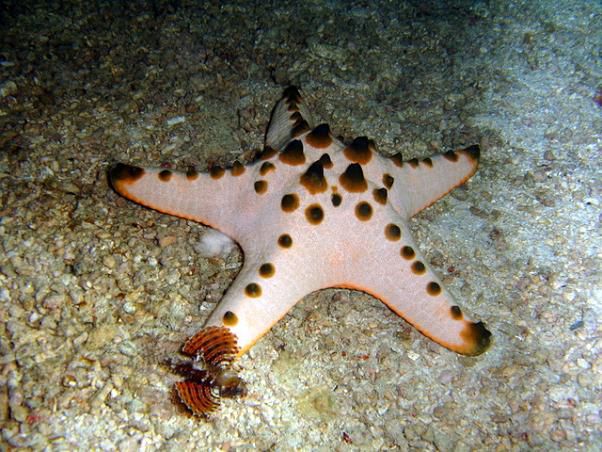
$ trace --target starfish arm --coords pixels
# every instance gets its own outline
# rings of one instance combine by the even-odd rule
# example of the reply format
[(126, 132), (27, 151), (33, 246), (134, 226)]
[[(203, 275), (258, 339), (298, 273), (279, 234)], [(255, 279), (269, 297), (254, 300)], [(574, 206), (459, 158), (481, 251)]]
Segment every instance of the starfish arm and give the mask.
[(295, 257), (291, 259), (284, 255), (276, 255), (269, 259), (261, 259), (257, 256), (249, 257), (245, 254), (245, 262), (241, 271), (205, 324), (205, 328), (213, 326), (226, 326), (236, 337), (240, 355), (244, 354), (264, 335), (300, 300), (311, 291), (319, 289), (317, 279), (308, 274), (299, 279), (299, 266), (303, 265)]
[[(182, 353), (193, 359), (190, 364), (174, 367), (188, 379), (175, 385), (180, 398), (195, 414), (205, 414), (217, 408), (220, 397), (244, 392), (243, 382), (229, 369), (233, 360), (244, 353), (301, 299), (310, 292), (329, 287), (341, 287), (361, 290), (381, 300), (392, 310), (425, 335), (448, 349), (467, 355), (477, 355), (487, 350), (491, 335), (482, 322), (473, 322), (466, 317), (418, 252), (407, 225), (409, 218), (469, 179), (476, 171), (479, 155), (478, 145), (423, 159), (404, 162), (399, 154), (388, 159), (377, 152), (375, 142), (362, 135), (346, 145), (333, 137), (327, 124), (321, 124), (310, 130), (310, 115), (297, 88), (288, 87), (274, 109), (265, 138), (266, 148), (246, 167), (235, 161), (231, 169), (213, 168), (207, 173), (181, 173), (165, 169), (147, 169), (120, 164), (110, 170), (109, 179), (116, 192), (133, 201), (161, 212), (196, 221), (217, 229), (237, 241), (244, 253), (244, 263), (240, 272), (201, 330), (183, 344)], [(201, 361), (207, 366), (203, 372), (194, 366)]]
[(389, 175), (394, 179), (390, 188), (390, 200), (393, 206), (403, 215), (409, 218), (432, 204), (455, 188), (467, 181), (476, 171), (480, 153), (478, 145), (474, 145), (467, 148), (436, 155), (419, 161), (415, 159), (403, 162), (400, 156), (395, 156), (387, 162), (390, 170)]
[[(365, 251), (347, 271), (347, 283), (342, 286), (364, 291), (383, 301), (389, 308), (419, 330), (423, 334), (446, 348), (465, 355), (478, 355), (486, 350), (490, 341), (490, 334), (481, 322), (476, 323), (471, 321), (464, 315), (451, 295), (443, 286), (439, 279), (424, 261), (411, 237), (409, 229), (403, 224), (398, 223), (400, 232), (399, 237), (389, 235), (397, 240), (384, 242), (381, 234), (366, 232), (363, 247)], [(389, 269), (385, 273), (373, 271), (376, 267)]]
[(192, 170), (186, 173), (157, 169), (147, 169), (118, 163), (109, 173), (110, 182), (115, 190), (123, 196), (137, 203), (164, 213), (196, 221), (215, 228), (237, 240), (241, 234), (238, 216), (245, 209), (237, 206), (245, 205), (246, 195), (252, 185), (248, 168), (236, 164), (229, 170), (218, 168), (208, 173), (198, 173)]

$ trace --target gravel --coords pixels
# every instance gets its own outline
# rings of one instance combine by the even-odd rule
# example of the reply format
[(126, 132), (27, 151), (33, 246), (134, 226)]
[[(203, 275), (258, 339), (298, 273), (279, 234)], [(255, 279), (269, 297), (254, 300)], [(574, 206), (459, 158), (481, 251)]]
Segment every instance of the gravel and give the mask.
[[(165, 1), (99, 2), (2, 1), (0, 15), (0, 442), (7, 448), (127, 450), (272, 449), (346, 450), (350, 449), (502, 450), (601, 449), (602, 291), (600, 284), (600, 205), (602, 106), (602, 5), (578, 0), (475, 2), (398, 1), (368, 7), (366, 2), (223, 2)], [(225, 401), (220, 411), (208, 420), (192, 418), (173, 402), (172, 384), (178, 378), (165, 363), (202, 324), (240, 268), (242, 254), (236, 249), (205, 257), (194, 251), (208, 228), (139, 207), (117, 196), (107, 184), (107, 169), (116, 162), (182, 168), (249, 160), (261, 145), (271, 109), (287, 83), (299, 84), (318, 121), (328, 121), (335, 134), (350, 138), (367, 133), (383, 152), (411, 158), (475, 143), (482, 145), (482, 162), (470, 183), (417, 216), (411, 225), (422, 250), (466, 311), (486, 322), (494, 335), (493, 348), (478, 358), (461, 357), (425, 339), (369, 295), (345, 290), (326, 290), (308, 296), (237, 364), (250, 390), (246, 398)]]

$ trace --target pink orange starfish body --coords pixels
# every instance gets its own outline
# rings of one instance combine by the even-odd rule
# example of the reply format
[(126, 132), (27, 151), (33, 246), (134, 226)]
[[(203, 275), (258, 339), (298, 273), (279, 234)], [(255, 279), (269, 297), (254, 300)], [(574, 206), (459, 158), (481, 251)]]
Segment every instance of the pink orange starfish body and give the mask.
[(192, 170), (182, 173), (164, 169), (146, 169), (120, 164), (111, 169), (110, 178), (114, 189), (126, 198), (164, 213), (193, 220), (218, 229), (241, 245), (245, 261), (240, 272), (201, 330), (184, 345), (183, 352), (204, 363), (207, 369), (182, 372), (189, 378), (175, 385), (183, 402), (196, 414), (208, 413), (218, 406), (220, 393), (237, 393), (237, 377), (224, 374), (235, 357), (244, 353), (304, 296), (319, 289), (333, 287), (356, 289), (376, 297), (423, 334), (446, 348), (465, 355), (478, 355), (488, 347), (491, 334), (482, 323), (468, 319), (434, 273), (425, 262), (411, 236), (407, 221), (414, 215), (469, 179), (476, 171), (479, 155), (478, 145), (451, 151), (420, 160), (403, 161), (400, 155), (386, 157), (378, 153), (372, 140), (360, 136), (346, 145), (331, 135), (328, 125), (309, 126), (309, 114), (297, 88), (288, 87), (274, 109), (266, 136), (265, 148), (255, 161), (245, 166), (236, 161), (229, 170), (217, 166), (205, 174)]

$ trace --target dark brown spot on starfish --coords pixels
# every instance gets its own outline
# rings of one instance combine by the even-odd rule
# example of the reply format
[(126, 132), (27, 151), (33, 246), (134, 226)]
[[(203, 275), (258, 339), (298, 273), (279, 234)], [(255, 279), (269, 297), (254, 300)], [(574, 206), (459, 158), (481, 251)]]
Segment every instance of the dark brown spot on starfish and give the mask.
[(279, 246), (283, 248), (289, 248), (292, 246), (293, 242), (291, 236), (288, 234), (283, 234), (279, 236), (278, 241)]
[(221, 166), (212, 166), (209, 171), (210, 175), (213, 179), (219, 179), (224, 175), (225, 171)]
[(310, 194), (314, 195), (326, 191), (327, 187), (327, 183), (324, 174), (322, 163), (318, 160), (310, 165), (306, 172), (300, 177), (300, 183), (308, 190)]
[(357, 204), (355, 209), (355, 213), (357, 218), (362, 221), (367, 221), (371, 218), (373, 211), (372, 207), (371, 206), (368, 202), (362, 201)]
[(313, 225), (317, 225), (321, 223), (324, 217), (324, 212), (322, 208), (319, 204), (312, 204), (306, 208), (305, 213), (307, 219), (309, 223)]
[(425, 273), (426, 271), (426, 269), (424, 265), (421, 261), (416, 261), (412, 264), (411, 269), (412, 267), (412, 272), (416, 274), (417, 275), (421, 275)]
[(452, 150), (449, 150), (443, 154), (444, 158), (452, 162), (457, 162), (459, 157), (458, 156), (456, 152)]
[(482, 322), (472, 323), (468, 323), (460, 335), (470, 346), (467, 350), (460, 352), (467, 355), (478, 355), (486, 351), (490, 344), (491, 333), (487, 330)]
[(268, 182), (264, 180), (259, 180), (254, 183), (254, 188), (257, 194), (263, 194), (267, 191), (268, 187)]
[(294, 86), (290, 86), (285, 89), (283, 93), (283, 98), (287, 100), (285, 101), (288, 103), (297, 103), (301, 102), (302, 98), (298, 89)]
[(249, 283), (245, 288), (245, 294), (250, 297), (252, 298), (256, 298), (261, 296), (262, 291), (260, 285), (256, 283)]
[(480, 147), (477, 145), (472, 145), (470, 146), (458, 151), (464, 153), (472, 160), (476, 162), (479, 160), (480, 156)]
[(310, 130), (309, 123), (308, 125), (307, 121), (302, 118), (301, 119), (294, 122), (291, 132), (291, 136), (292, 138), (296, 138), (303, 134), (304, 133)]
[(245, 167), (237, 160), (233, 163), (231, 170), (232, 177), (233, 176), (238, 176), (242, 175), (245, 171)]
[(297, 195), (298, 194), (288, 194), (284, 195), (281, 201), (281, 206), (282, 210), (289, 213), (294, 211), (295, 210), (299, 207), (299, 199)]
[(324, 148), (330, 146), (332, 143), (332, 139), (330, 135), (330, 130), (328, 124), (320, 124), (311, 131), (305, 138), (307, 143), (316, 148)]
[(419, 162), (417, 158), (413, 158), (407, 162), (412, 168), (417, 168), (419, 166)]
[(387, 201), (387, 196), (388, 194), (387, 189), (383, 188), (379, 188), (381, 189), (374, 189), (373, 192), (373, 196), (376, 202), (382, 205), (385, 205)]
[(342, 199), (341, 195), (337, 193), (333, 193), (331, 196), (331, 201), (334, 207), (337, 207), (341, 205)]
[(279, 155), (279, 158), (283, 163), (294, 166), (303, 164), (306, 160), (303, 150), (303, 143), (299, 140), (292, 140), (286, 147)]
[(455, 305), (451, 307), (450, 310), (451, 315), (454, 320), (460, 320), (464, 317), (463, 316), (461, 309), (457, 306), (455, 306)]
[(433, 164), (432, 159), (428, 157), (426, 159), (425, 157), (422, 161), (427, 167), (432, 168)]
[(172, 175), (172, 172), (169, 170), (162, 170), (162, 171), (158, 173), (158, 178), (163, 182), (167, 182), (171, 179)]
[(226, 326), (235, 326), (238, 322), (238, 317), (233, 312), (229, 311), (228, 311), (224, 314), (223, 319), (223, 324)]
[(405, 259), (410, 260), (414, 258), (415, 256), (415, 252), (412, 247), (408, 246), (404, 246), (401, 250), (401, 256)]
[(404, 162), (403, 159), (402, 154), (399, 152), (390, 157), (391, 161), (398, 167), (403, 167)]
[(429, 282), (426, 289), (428, 294), (432, 296), (436, 296), (440, 294), (441, 292), (441, 286), (436, 282)]
[(399, 240), (401, 236), (401, 232), (400, 228), (396, 225), (391, 223), (392, 224), (388, 224), (385, 228), (385, 235), (388, 240), (393, 241), (397, 241)]
[(371, 160), (372, 154), (370, 147), (373, 146), (373, 142), (366, 137), (362, 136), (354, 139), (351, 144), (344, 148), (344, 155), (351, 161), (355, 163), (366, 164)]
[(387, 173), (385, 173), (382, 178), (382, 181), (385, 187), (389, 189), (393, 186), (394, 180), (394, 179), (392, 176)]
[(261, 165), (260, 170), (260, 175), (264, 176), (270, 172), (273, 171), (275, 171), (276, 167), (270, 162), (265, 162)]
[(294, 122), (298, 123), (304, 120), (304, 119), (300, 112), (299, 111), (295, 111), (294, 113), (290, 115), (289, 119)]
[(118, 163), (110, 172), (110, 179), (114, 188), (117, 183), (132, 183), (134, 182), (144, 175), (144, 169), (139, 167)]
[(276, 155), (277, 151), (273, 148), (269, 146), (267, 146), (257, 155), (257, 160), (261, 160), (261, 161), (270, 159), (271, 158), (275, 155)]
[(367, 183), (364, 177), (363, 171), (361, 165), (357, 163), (354, 163), (349, 165), (343, 174), (338, 178), (341, 184), (348, 192), (352, 192), (356, 193), (363, 192), (367, 190)]
[(186, 173), (186, 178), (190, 181), (196, 180), (198, 177), (198, 171), (193, 167), (189, 167)]
[(333, 164), (331, 159), (328, 153), (326, 153), (322, 155), (319, 160), (322, 165), (325, 169), (329, 169), (332, 168)]
[(265, 263), (260, 266), (259, 271), (260, 276), (264, 278), (268, 278), (272, 277), (275, 273), (275, 268), (273, 264), (269, 263)]

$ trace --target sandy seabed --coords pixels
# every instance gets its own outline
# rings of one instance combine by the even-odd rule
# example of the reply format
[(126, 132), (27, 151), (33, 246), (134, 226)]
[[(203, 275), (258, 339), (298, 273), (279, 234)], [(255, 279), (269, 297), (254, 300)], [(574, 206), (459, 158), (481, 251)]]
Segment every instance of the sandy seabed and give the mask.
[[(281, 450), (415, 449), (438, 450), (599, 450), (602, 446), (600, 389), (602, 364), (600, 246), (602, 91), (602, 5), (593, 1), (431, 1), (382, 2), (370, 8), (362, 1), (196, 2), (9, 1), (0, 1), (0, 439), (4, 448), (142, 450), (242, 449)], [(487, 323), (495, 338), (490, 351), (476, 358), (461, 357), (427, 340), (371, 296), (354, 291), (328, 290), (309, 295), (237, 364), (250, 389), (247, 398), (228, 400), (207, 420), (190, 417), (173, 401), (172, 384), (178, 379), (164, 363), (199, 328), (241, 267), (242, 255), (238, 250), (221, 257), (203, 259), (194, 248), (208, 228), (136, 206), (120, 197), (107, 185), (107, 169), (116, 162), (179, 168), (248, 161), (261, 146), (271, 108), (289, 82), (300, 86), (317, 120), (329, 122), (334, 134), (349, 138), (367, 134), (385, 155), (401, 152), (407, 159), (478, 143), (482, 151), (479, 171), (468, 184), (417, 216), (411, 226), (423, 253), (468, 314)]]

